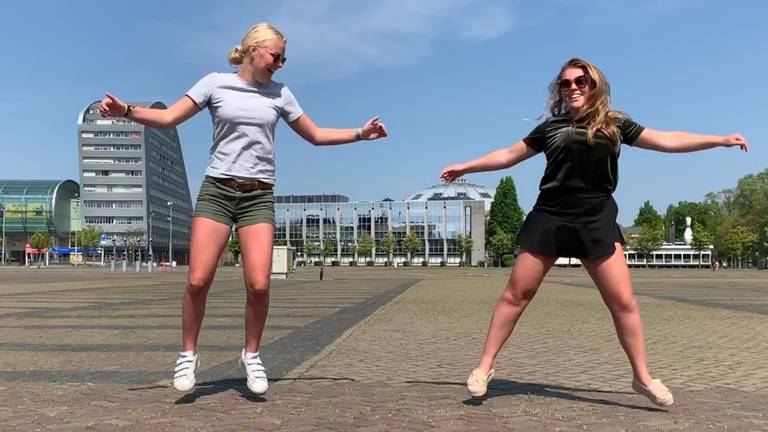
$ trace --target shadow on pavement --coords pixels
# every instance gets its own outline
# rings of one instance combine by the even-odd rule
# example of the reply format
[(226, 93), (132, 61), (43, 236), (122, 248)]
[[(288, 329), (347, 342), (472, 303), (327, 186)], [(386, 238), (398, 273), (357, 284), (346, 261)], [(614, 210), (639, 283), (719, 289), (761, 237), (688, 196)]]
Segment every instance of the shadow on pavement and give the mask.
[[(630, 395), (634, 392), (621, 392), (569, 387), (526, 382), (494, 379), (489, 383), (488, 392), (484, 397), (471, 397), (462, 402), (466, 405), (481, 405), (485, 400), (496, 397), (520, 395), (529, 395), (546, 397), (581, 402), (620, 407), (651, 412), (668, 412), (667, 410), (651, 407), (638, 405), (626, 404), (611, 400), (602, 398), (596, 398), (575, 394), (576, 393), (588, 393), (619, 394)], [(464, 387), (464, 382), (460, 384)]]

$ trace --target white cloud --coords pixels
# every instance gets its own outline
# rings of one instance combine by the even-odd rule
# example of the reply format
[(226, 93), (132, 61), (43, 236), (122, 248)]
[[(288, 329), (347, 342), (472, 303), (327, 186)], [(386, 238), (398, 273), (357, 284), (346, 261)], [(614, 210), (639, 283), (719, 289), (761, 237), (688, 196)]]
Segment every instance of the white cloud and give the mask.
[[(366, 69), (398, 66), (417, 63), (429, 55), (439, 41), (458, 41), (481, 42), (503, 35), (514, 27), (515, 19), (509, 2), (494, 0), (390, 0), (368, 1), (318, 0), (294, 0), (280, 3), (265, 16), (263, 9), (258, 16), (278, 27), (288, 38), (287, 55), (291, 68), (283, 73), (300, 77), (302, 81), (335, 78), (347, 76)], [(229, 3), (226, 11), (215, 14), (211, 22), (218, 23), (204, 30), (196, 29), (189, 39), (192, 48), (188, 51), (198, 58), (203, 55), (224, 58), (228, 50), (237, 43), (244, 32), (256, 22), (245, 21), (246, 17), (254, 16), (244, 10), (233, 17), (233, 11), (238, 10)]]

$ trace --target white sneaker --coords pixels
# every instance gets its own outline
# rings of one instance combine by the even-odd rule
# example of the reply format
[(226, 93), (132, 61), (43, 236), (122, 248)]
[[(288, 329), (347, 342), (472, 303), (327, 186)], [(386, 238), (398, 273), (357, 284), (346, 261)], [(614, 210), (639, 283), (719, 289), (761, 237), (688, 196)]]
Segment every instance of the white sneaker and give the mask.
[(247, 386), (250, 391), (258, 395), (264, 394), (268, 388), (268, 382), (266, 372), (258, 353), (246, 353), (243, 348), (240, 359), (240, 362), (243, 366), (245, 370), (247, 378)]
[(187, 351), (179, 353), (179, 357), (176, 363), (173, 385), (176, 390), (185, 392), (191, 390), (194, 386), (196, 381), (195, 374), (196, 369), (199, 367), (199, 359), (198, 354), (191, 351)]

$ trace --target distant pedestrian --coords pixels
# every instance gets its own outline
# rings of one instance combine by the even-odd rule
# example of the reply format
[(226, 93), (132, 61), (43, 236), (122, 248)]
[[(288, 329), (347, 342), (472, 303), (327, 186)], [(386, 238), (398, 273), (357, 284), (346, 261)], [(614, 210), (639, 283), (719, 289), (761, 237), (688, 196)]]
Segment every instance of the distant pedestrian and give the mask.
[(542, 280), (558, 257), (578, 257), (596, 285), (611, 313), (618, 336), (633, 369), (632, 388), (659, 405), (672, 405), (672, 393), (657, 379), (653, 379), (647, 366), (641, 321), (622, 247), (624, 239), (616, 223), (617, 205), (612, 196), (618, 181), (618, 161), (621, 143), (664, 152), (689, 152), (717, 147), (738, 147), (748, 151), (747, 141), (739, 134), (724, 136), (699, 135), (683, 132), (662, 132), (645, 128), (625, 115), (610, 108), (610, 87), (603, 74), (596, 66), (584, 60), (573, 58), (563, 66), (550, 87), (550, 116), (521, 141), (469, 162), (451, 165), (443, 169), (441, 177), (449, 182), (467, 173), (496, 170), (511, 167), (540, 153), (545, 153), (547, 162), (536, 203), (524, 222), (518, 237), (521, 250), (505, 290), (496, 304), (479, 364), (466, 382), (471, 395), (480, 396), (486, 393), (488, 381), (494, 376), (493, 363), (526, 307), (535, 295)]

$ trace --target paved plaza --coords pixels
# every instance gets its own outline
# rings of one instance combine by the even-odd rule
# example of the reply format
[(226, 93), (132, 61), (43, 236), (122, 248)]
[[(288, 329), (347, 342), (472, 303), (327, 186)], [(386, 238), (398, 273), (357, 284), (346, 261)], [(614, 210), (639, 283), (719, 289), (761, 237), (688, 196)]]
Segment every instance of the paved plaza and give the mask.
[(326, 267), (322, 282), (317, 268), (301, 268), (290, 280), (273, 280), (270, 313), (261, 351), (272, 385), (263, 399), (249, 394), (236, 360), (242, 346), (245, 293), (239, 268), (221, 268), (212, 289), (200, 342), (201, 364), (196, 390), (184, 395), (173, 390), (169, 382), (180, 343), (180, 308), (185, 272), (141, 274), (67, 268), (34, 269), (0, 268), (0, 431), (141, 431), (350, 430), (381, 431), (423, 430), (604, 431), (768, 431), (768, 271), (632, 270), (636, 295), (640, 305), (651, 371), (675, 393), (675, 406), (660, 409), (630, 390), (631, 370), (614, 333), (611, 318), (592, 283), (581, 269), (553, 269), (496, 363), (496, 375), (485, 398), (469, 398), (463, 383), (479, 358), (491, 311), (506, 281), (509, 269)]

